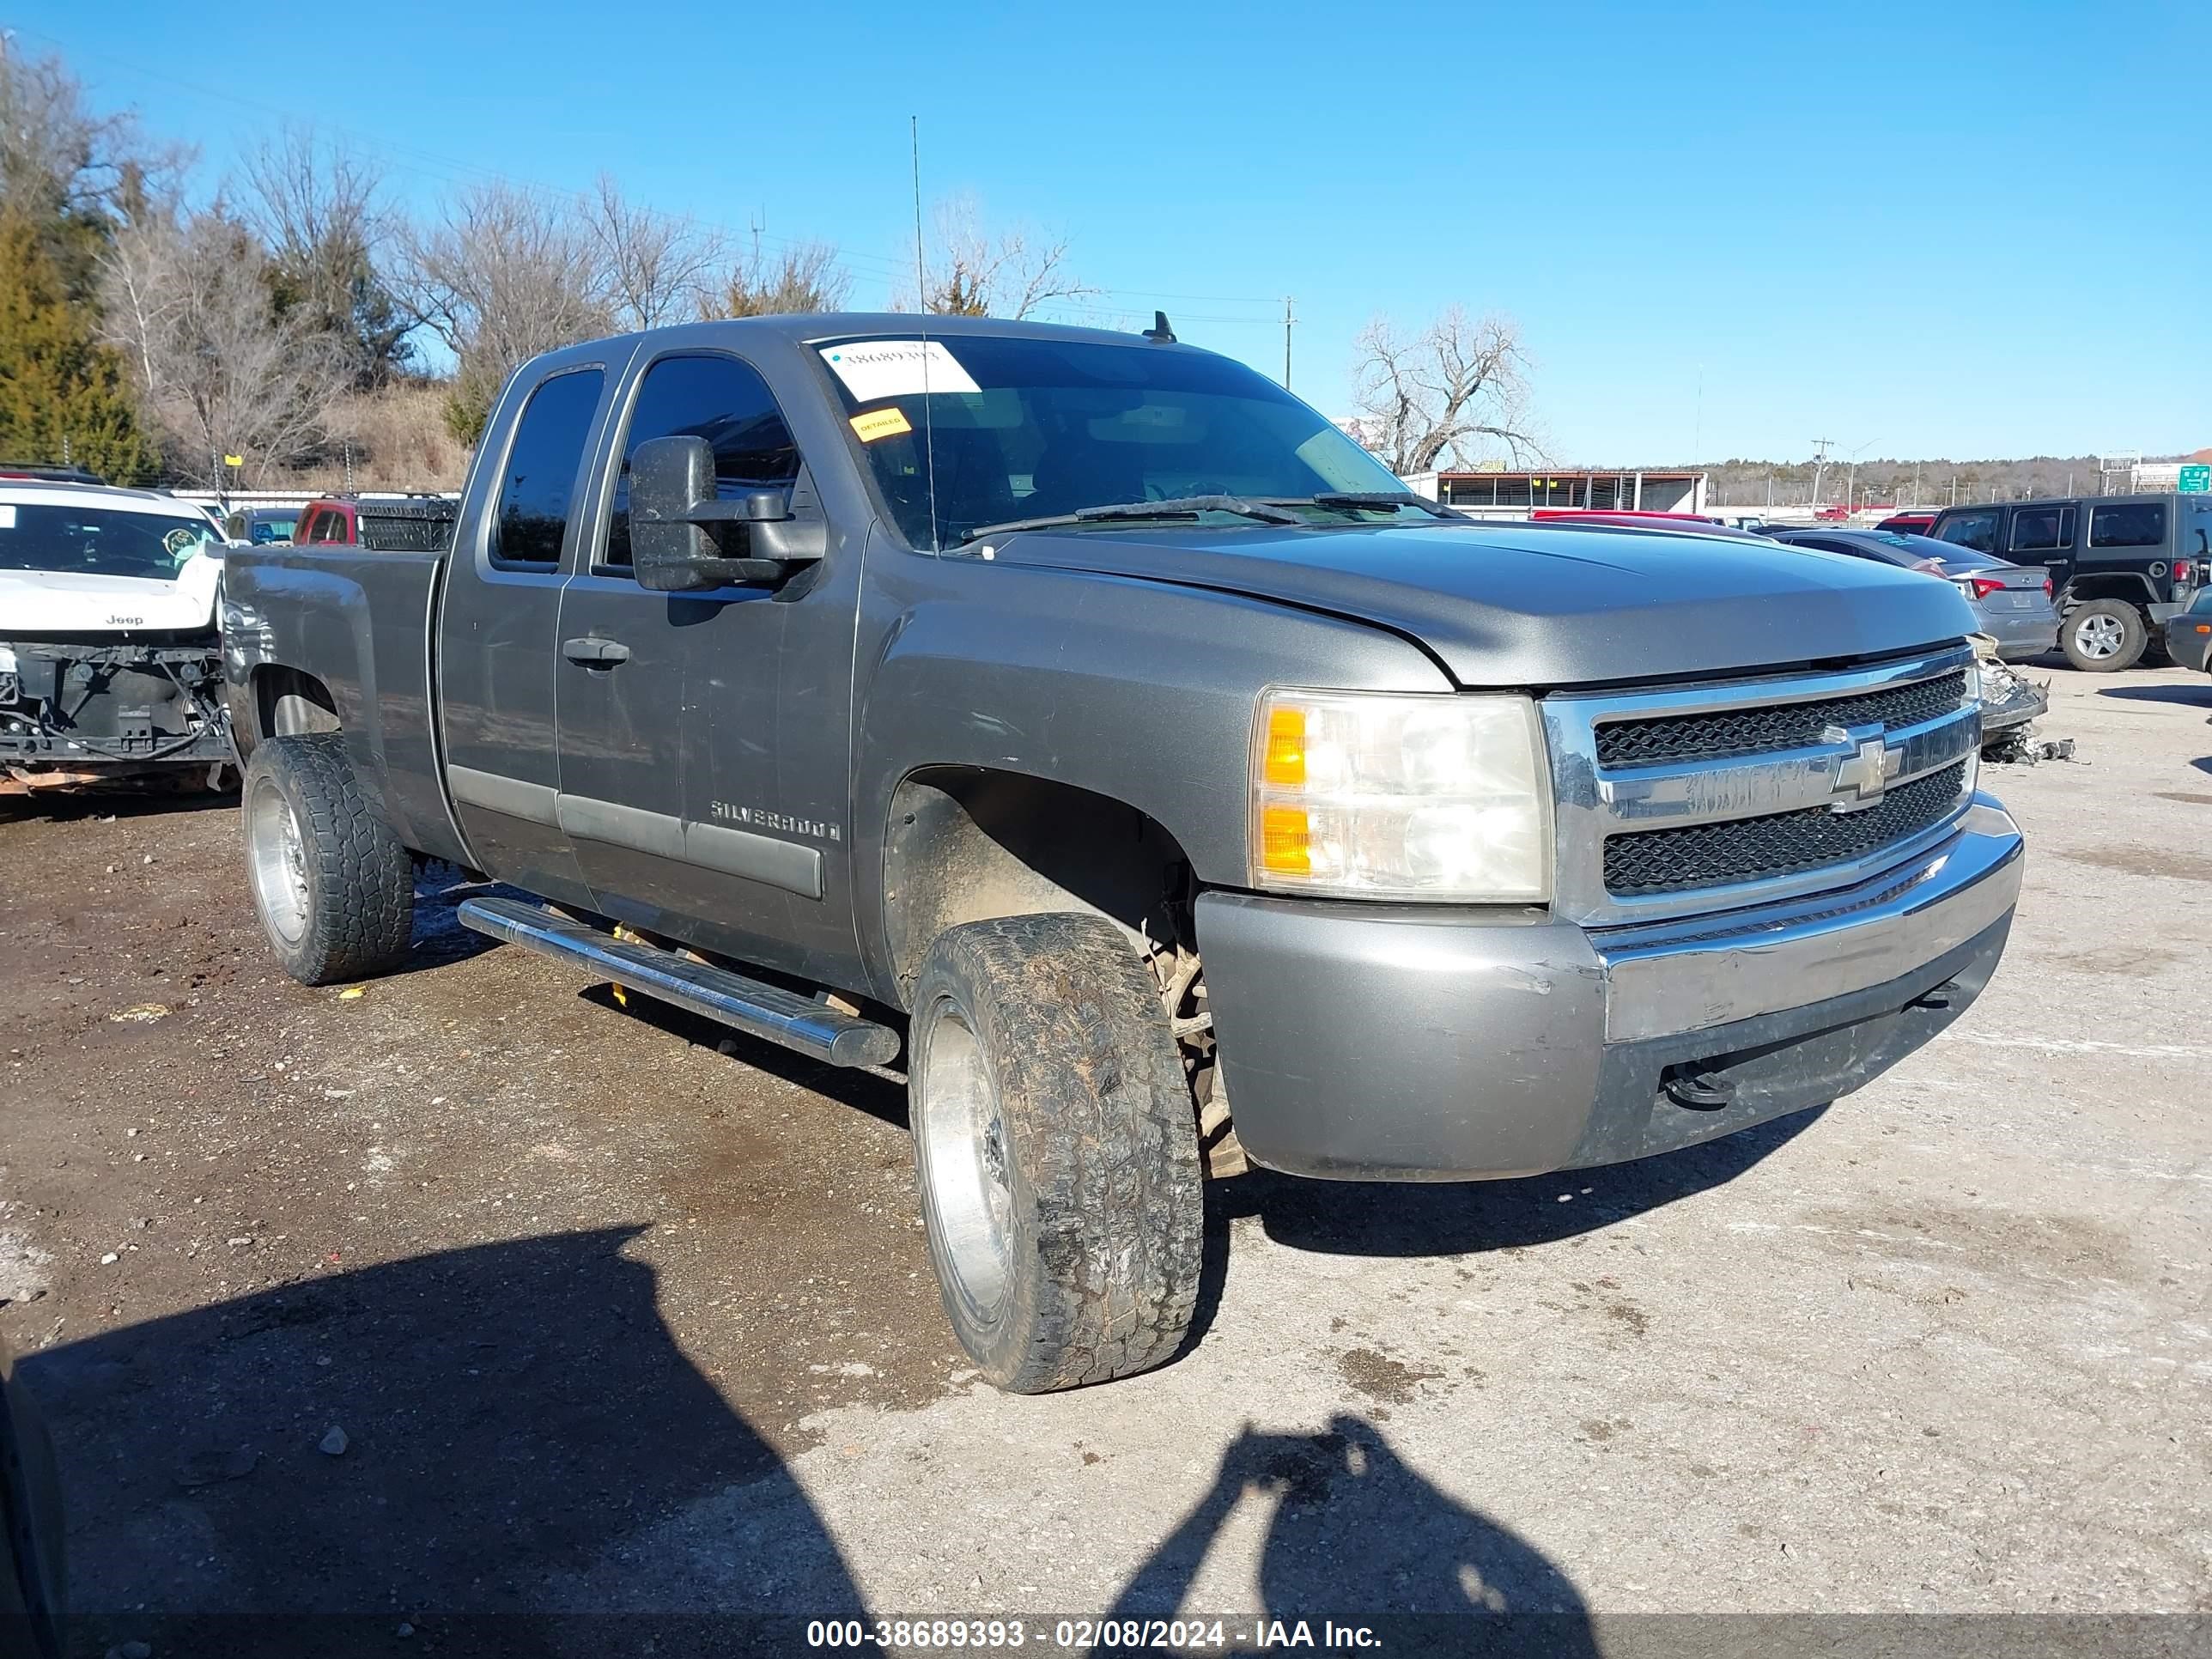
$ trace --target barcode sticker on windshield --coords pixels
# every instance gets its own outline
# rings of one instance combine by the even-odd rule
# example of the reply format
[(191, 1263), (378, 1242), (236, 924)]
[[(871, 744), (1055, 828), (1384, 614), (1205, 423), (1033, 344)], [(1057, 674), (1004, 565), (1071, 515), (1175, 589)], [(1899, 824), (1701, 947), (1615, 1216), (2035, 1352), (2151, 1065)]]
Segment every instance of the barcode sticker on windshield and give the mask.
[(0, 504), (0, 530), (14, 529), (16, 525), (16, 507), (13, 504)]
[(826, 362), (858, 402), (866, 403), (923, 393), (979, 393), (979, 386), (939, 340), (895, 339), (851, 343), (819, 349)]

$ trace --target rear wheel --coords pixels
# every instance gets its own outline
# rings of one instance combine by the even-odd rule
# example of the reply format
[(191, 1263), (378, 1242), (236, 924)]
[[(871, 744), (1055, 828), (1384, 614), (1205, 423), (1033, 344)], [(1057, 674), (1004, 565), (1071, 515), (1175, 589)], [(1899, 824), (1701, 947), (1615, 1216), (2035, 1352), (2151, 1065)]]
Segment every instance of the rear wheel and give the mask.
[(288, 974), (307, 985), (320, 985), (386, 972), (406, 959), (411, 939), (412, 872), (409, 854), (386, 823), (370, 809), (359, 790), (341, 733), (272, 737), (258, 746), (246, 771), (241, 799), (248, 869), (258, 911), (270, 944)]
[(2088, 672), (2114, 672), (2133, 666), (2142, 656), (2148, 643), (2148, 629), (2141, 610), (2126, 601), (2109, 599), (2089, 601), (2069, 612), (2062, 626), (2061, 642), (2065, 655), (2072, 666)]
[(916, 979), (909, 1058), (910, 1115), (927, 1243), (948, 1317), (963, 1346), (991, 1382), (1014, 1393), (1039, 1393), (1123, 1376), (1162, 1363), (1175, 1352), (1193, 1316), (1200, 1271), (1202, 1221), (1200, 1163), (1191, 1097), (1153, 976), (1115, 928), (1092, 915), (1049, 915), (999, 919), (954, 927), (934, 941)]

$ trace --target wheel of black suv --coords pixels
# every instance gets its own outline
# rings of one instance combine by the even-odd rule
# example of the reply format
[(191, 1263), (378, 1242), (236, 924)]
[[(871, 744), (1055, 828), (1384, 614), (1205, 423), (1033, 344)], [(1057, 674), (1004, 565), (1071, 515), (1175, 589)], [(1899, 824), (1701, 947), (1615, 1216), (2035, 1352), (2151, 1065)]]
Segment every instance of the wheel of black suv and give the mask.
[(411, 936), (411, 860), (392, 831), (363, 801), (340, 733), (272, 737), (258, 746), (246, 770), (241, 799), (248, 869), (258, 912), (272, 948), (287, 973), (305, 984), (321, 985), (386, 972), (406, 958)]
[(1048, 914), (975, 922), (948, 930), (929, 948), (915, 984), (909, 1046), (910, 1115), (927, 1244), (948, 1315), (963, 1346), (991, 1382), (1014, 1393), (1040, 1393), (1128, 1376), (1164, 1362), (1174, 1353), (1194, 1314), (1201, 1256), (1201, 1177), (1192, 1099), (1154, 979), (1120, 933), (1103, 919)]
[(2087, 602), (2069, 612), (2063, 623), (2061, 642), (2065, 656), (2075, 669), (2095, 672), (2114, 672), (2133, 666), (2143, 654), (2148, 640), (2142, 612), (2127, 601), (2108, 599)]

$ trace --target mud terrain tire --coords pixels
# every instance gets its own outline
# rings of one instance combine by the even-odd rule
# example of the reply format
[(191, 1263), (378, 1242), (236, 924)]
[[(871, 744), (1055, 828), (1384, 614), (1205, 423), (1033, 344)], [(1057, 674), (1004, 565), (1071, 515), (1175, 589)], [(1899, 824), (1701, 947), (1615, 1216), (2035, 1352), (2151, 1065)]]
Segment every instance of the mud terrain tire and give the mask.
[(405, 961), (410, 945), (413, 896), (411, 860), (394, 833), (362, 798), (340, 732), (274, 737), (258, 744), (246, 770), (241, 797), (249, 878), (264, 932), (285, 972), (303, 983), (319, 986), (386, 973)]
[(947, 1314), (964, 1349), (990, 1382), (1012, 1393), (1041, 1393), (1125, 1376), (1163, 1363), (1176, 1352), (1194, 1314), (1202, 1252), (1201, 1174), (1192, 1097), (1152, 975), (1115, 927), (1093, 915), (1052, 914), (983, 921), (949, 929), (930, 946), (915, 984), (908, 1097), (928, 1246)]

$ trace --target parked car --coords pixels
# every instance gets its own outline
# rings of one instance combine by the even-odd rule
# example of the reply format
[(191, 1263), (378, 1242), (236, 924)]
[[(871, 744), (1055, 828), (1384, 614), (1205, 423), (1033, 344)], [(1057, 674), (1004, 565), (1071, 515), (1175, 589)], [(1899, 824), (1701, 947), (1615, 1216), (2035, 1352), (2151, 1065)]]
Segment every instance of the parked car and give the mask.
[(1245, 365), (1172, 341), (998, 319), (891, 315), (769, 317), (656, 331), (550, 352), (509, 378), (476, 451), (450, 552), (380, 553), (313, 545), (238, 550), (228, 590), (228, 691), (246, 762), (246, 875), (275, 957), (305, 983), (355, 980), (408, 959), (413, 856), (448, 860), (532, 894), (467, 898), (464, 923), (837, 1066), (904, 1066), (927, 1246), (957, 1339), (997, 1386), (1036, 1392), (1143, 1370), (1183, 1342), (1202, 1271), (1201, 1170), (1234, 1159), (1335, 1181), (1479, 1179), (1613, 1163), (1685, 1146), (1849, 1094), (1957, 1019), (1999, 960), (2021, 880), (2021, 837), (1978, 781), (1972, 614), (1954, 587), (1876, 562), (1789, 556), (1763, 540), (1581, 524), (1472, 523), (1411, 494), (1328, 420)]
[(377, 551), (435, 551), (443, 549), (451, 538), (458, 506), (456, 498), (433, 495), (369, 494), (318, 499), (303, 507), (292, 540), (304, 545), (356, 545)]
[(82, 467), (69, 464), (7, 461), (0, 460), (0, 481), (14, 482), (39, 481), (102, 486), (107, 482), (105, 478)]
[(2059, 645), (2076, 669), (2107, 673), (2132, 666), (2161, 633), (2160, 624), (2189, 604), (2212, 562), (2212, 496), (2169, 494), (2027, 501), (1944, 509), (1930, 532), (1935, 538), (2023, 565), (2042, 565), (2051, 575), (2063, 615)]
[(1668, 511), (1620, 508), (1614, 509), (1534, 508), (1528, 515), (1532, 521), (1577, 521), (1636, 526), (1652, 524), (1665, 526), (1710, 526), (1720, 525), (1721, 520), (1709, 515)]
[(226, 550), (224, 541), (202, 513), (189, 503), (155, 492), (38, 483), (0, 483), (0, 773), (21, 784), (64, 783), (185, 767), (217, 768), (233, 760), (222, 693), (217, 608)]
[(2061, 621), (2050, 580), (2043, 568), (2018, 566), (1925, 537), (1876, 530), (1861, 531), (1823, 528), (1772, 531), (1772, 538), (1789, 545), (1811, 548), (1920, 570), (1953, 582), (1974, 609), (1979, 632), (1996, 640), (2002, 660), (2027, 660), (2053, 650)]
[(1898, 533), (1921, 535), (1928, 533), (1937, 516), (1934, 510), (1899, 512), (1882, 520), (1874, 526), (1876, 530)]
[(2164, 624), (2165, 644), (2169, 658), (2178, 665), (2197, 672), (2212, 672), (2212, 662), (2208, 662), (2208, 654), (2212, 654), (2212, 585), (2197, 590), (2187, 608), (2169, 617)]
[(292, 540), (300, 510), (297, 507), (259, 507), (234, 510), (228, 518), (228, 539), (256, 545)]

